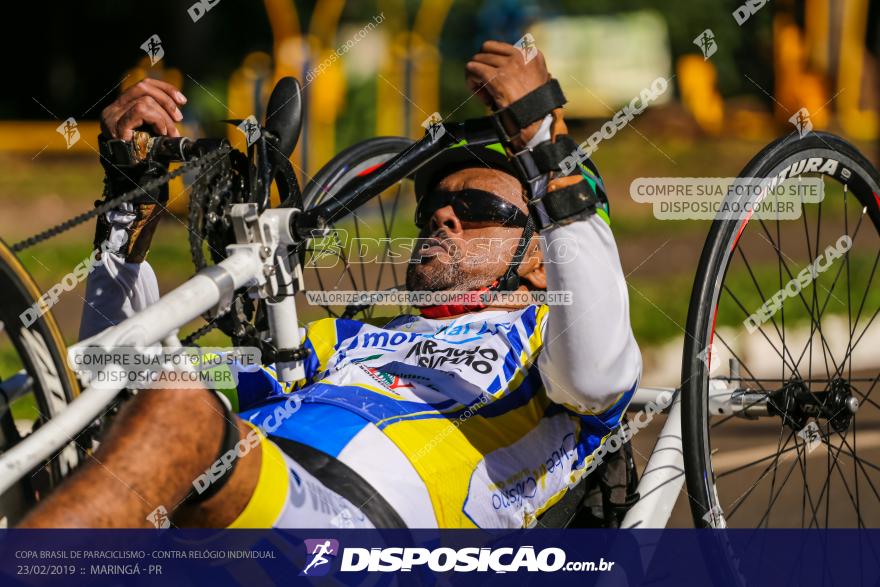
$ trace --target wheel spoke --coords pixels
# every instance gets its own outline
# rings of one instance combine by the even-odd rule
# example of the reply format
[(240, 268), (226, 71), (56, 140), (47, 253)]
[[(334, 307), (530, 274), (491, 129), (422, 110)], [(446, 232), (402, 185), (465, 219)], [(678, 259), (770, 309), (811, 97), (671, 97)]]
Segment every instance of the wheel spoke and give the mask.
[[(852, 377), (852, 362), (851, 355), (852, 331), (853, 331), (851, 291), (850, 258), (850, 251), (852, 246), (846, 250), (844, 257), (844, 263), (846, 271), (847, 314), (848, 324), (848, 332), (850, 332), (850, 338), (844, 360), (846, 363), (846, 357), (849, 357), (847, 376)], [(848, 185), (844, 185), (844, 220), (845, 234), (849, 239), (848, 204)]]
[(846, 455), (853, 459), (858, 465), (878, 501), (880, 501), (880, 493), (874, 485), (864, 467), (866, 465), (880, 472), (880, 467), (856, 455), (853, 451), (853, 449), (845, 439), (841, 439), (843, 443), (850, 451), (842, 451), (842, 454)]
[(804, 524), (807, 502), (809, 502), (809, 508), (811, 513), (810, 528), (815, 520), (817, 525), (816, 517), (821, 501), (821, 495), (814, 503), (808, 481), (808, 462), (805, 451), (799, 449), (797, 457), (801, 471), (803, 483), (802, 500), (801, 527), (804, 528)]
[[(735, 514), (739, 508), (748, 498), (748, 497), (773, 468), (778, 467), (780, 462), (776, 458), (774, 462), (770, 463), (754, 483), (738, 498), (731, 505), (726, 515), (727, 519), (730, 520)], [(783, 446), (783, 450), (787, 446), (793, 435), (793, 432), (790, 432)]]
[(852, 351), (858, 344), (867, 332), (870, 327), (873, 323), (877, 316), (880, 311), (880, 307), (878, 307), (878, 310), (876, 310), (855, 342), (851, 344), (849, 350), (848, 348), (847, 356), (850, 356)]
[[(836, 365), (836, 362), (822, 331), (820, 321), (816, 320), (801, 291), (798, 291), (797, 297), (801, 300), (806, 310), (813, 320), (816, 326), (821, 340), (823, 344), (823, 355), (826, 351), (831, 358), (831, 363)], [(783, 258), (783, 254), (771, 237), (769, 232), (763, 220), (759, 218), (758, 220), (764, 231), (767, 236), (768, 241), (777, 253), (779, 260), (786, 272), (790, 280), (795, 279), (794, 275)], [(827, 360), (826, 358), (826, 372), (827, 370)]]
[(850, 338), (852, 338), (864, 307), (870, 287), (872, 283), (878, 264), (880, 261), (880, 247), (875, 257), (869, 277), (855, 318), (853, 324), (850, 334)]
[[(783, 353), (786, 351), (784, 346), (782, 353), (779, 350), (770, 339), (762, 327), (758, 326), (758, 330), (771, 347), (782, 360), (785, 364), (786, 359)], [(747, 317), (749, 316), (749, 312), (739, 300), (725, 284), (723, 288), (734, 301), (736, 304)], [(771, 321), (772, 321), (778, 335), (779, 333), (779, 329), (775, 322), (771, 317)], [(793, 373), (797, 371), (796, 366), (792, 363), (790, 367)], [(780, 336), (782, 338), (784, 343), (784, 337)]]
[[(742, 247), (737, 248), (753, 283), (759, 295), (761, 300), (767, 300), (767, 296), (765, 296), (746, 257)], [(782, 309), (781, 316), (783, 321), (782, 332), (776, 323), (775, 319), (772, 315), (770, 318), (776, 332), (782, 341), (783, 347), (783, 353), (787, 352), (787, 348), (785, 344), (784, 327), (784, 309)], [(746, 315), (747, 318), (750, 315), (748, 311), (732, 293), (728, 287), (724, 284), (724, 288), (734, 299), (737, 304)], [(789, 357), (791, 361), (791, 368), (793, 372), (797, 371), (797, 366), (789, 351)], [(764, 337), (771, 345), (775, 347), (759, 325), (759, 329)], [(785, 378), (784, 369), (784, 355), (777, 350), (777, 352), (783, 360), (783, 372), (782, 377)], [(780, 281), (781, 283), (781, 263), (780, 265)], [(780, 289), (782, 289), (782, 285), (780, 282)]]
[(782, 492), (782, 490), (790, 477), (794, 469), (798, 462), (798, 459), (795, 459), (785, 476), (780, 486), (780, 489), (772, 499), (768, 508), (764, 515), (758, 523), (757, 528), (763, 525), (771, 510), (773, 506), (778, 499)]
[[(783, 303), (780, 308), (781, 334), (780, 336), (782, 345), (783, 353), (789, 352), (785, 342), (785, 306)], [(777, 210), (776, 227), (776, 234), (780, 249), (782, 249), (782, 241), (780, 229), (780, 224)], [(778, 262), (778, 283), (780, 291), (783, 287), (782, 276), (782, 269), (781, 262)], [(785, 362), (784, 360), (780, 367), (781, 369), (781, 377), (785, 378)], [(792, 370), (796, 372), (796, 364)], [(774, 475), (774, 483), (775, 481), (775, 473)], [(797, 376), (800, 377), (799, 373)]]
[[(830, 301), (834, 288), (845, 266), (841, 265), (836, 272), (827, 296), (819, 311), (818, 316), (815, 316), (815, 311), (811, 310), (810, 314), (812, 318), (813, 324), (808, 342), (801, 353), (798, 360), (798, 365), (809, 347), (811, 356), (812, 357), (812, 343), (813, 334), (818, 330), (823, 344), (822, 348), (824, 357), (827, 344), (821, 332), (821, 319)], [(851, 238), (854, 243), (862, 224), (863, 215), (861, 215)], [(813, 310), (818, 302), (818, 288), (814, 285), (812, 292), (812, 296)], [(818, 238), (817, 241), (817, 246), (814, 258), (818, 258)], [(828, 371), (827, 360), (826, 356), (826, 372)], [(812, 358), (810, 359), (810, 364), (812, 367)], [(835, 368), (835, 375), (839, 372)], [(865, 294), (867, 296), (867, 288)], [(832, 363), (834, 361), (832, 355)]]
[[(793, 446), (786, 449), (777, 448), (777, 451), (768, 455), (761, 457), (743, 465), (738, 466), (732, 469), (716, 474), (716, 479), (718, 479), (734, 474), (763, 462), (767, 460), (776, 458), (791, 451), (796, 450), (797, 447)], [(780, 441), (777, 446), (781, 446), (781, 439), (783, 436), (784, 428), (781, 428), (780, 433)]]

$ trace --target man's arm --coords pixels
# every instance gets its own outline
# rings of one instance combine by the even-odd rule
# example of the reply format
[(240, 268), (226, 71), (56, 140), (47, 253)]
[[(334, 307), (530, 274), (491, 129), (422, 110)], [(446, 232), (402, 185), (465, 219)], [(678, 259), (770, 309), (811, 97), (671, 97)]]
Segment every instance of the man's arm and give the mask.
[[(94, 335), (154, 303), (160, 297), (156, 277), (145, 258), (167, 198), (167, 191), (161, 188), (153, 192), (143, 191), (142, 196), (103, 215), (98, 219), (94, 246), (101, 249), (100, 262), (88, 277), (84, 309), (79, 334), (81, 340)], [(100, 143), (112, 138), (130, 139), (134, 129), (147, 124), (159, 135), (179, 136), (175, 123), (183, 119), (179, 109), (187, 100), (175, 87), (168, 83), (147, 78), (129, 88), (102, 110)], [(100, 161), (106, 173), (105, 196), (111, 198), (135, 189), (156, 171), (144, 165), (117, 166), (102, 154)]]
[(159, 290), (156, 275), (148, 262), (132, 263), (126, 262), (121, 255), (110, 253), (104, 253), (100, 263), (94, 269), (87, 279), (85, 298), (79, 333), (79, 340), (94, 336), (109, 327), (119, 323), (156, 302), (159, 298)]
[[(261, 465), (261, 450), (252, 450), (238, 460), (227, 482), (216, 494), (199, 504), (182, 504), (184, 497), (193, 490), (193, 481), (206, 470), (217, 457), (226, 426), (224, 413), (213, 391), (177, 390), (144, 390), (123, 407), (113, 426), (95, 454), (56, 491), (40, 502), (19, 527), (44, 528), (118, 528), (151, 527), (147, 516), (162, 505), (176, 524), (182, 526), (225, 527), (232, 523), (245, 508), (256, 487)], [(235, 416), (242, 439), (251, 429)]]
[[(572, 292), (572, 305), (557, 305), (550, 308), (543, 332), (544, 347), (537, 361), (550, 399), (580, 411), (598, 413), (614, 404), (621, 394), (635, 387), (641, 373), (641, 356), (630, 326), (628, 295), (616, 245), (609, 226), (597, 214), (564, 225), (547, 228), (541, 232), (545, 273), (549, 292)], [(496, 110), (509, 106), (551, 78), (540, 50), (527, 62), (519, 50), (511, 45), (489, 40), (466, 66), (466, 77), (470, 88), (489, 106)], [(542, 121), (535, 122), (521, 132), (514, 148), (533, 148), (543, 141), (556, 141), (558, 136), (568, 133), (561, 109), (556, 109)], [(566, 177), (557, 172), (548, 185), (550, 190), (585, 181), (578, 170)], [(565, 250), (565, 259), (555, 258), (556, 252)]]
[[(571, 406), (579, 411), (598, 413), (611, 406), (621, 394), (635, 387), (641, 373), (641, 355), (630, 325), (628, 292), (617, 249), (610, 227), (596, 214), (588, 219), (542, 231), (548, 292), (572, 292), (572, 305), (558, 305), (550, 308), (543, 333), (544, 347), (537, 361), (549, 396), (553, 401)], [(565, 259), (553, 259), (554, 251), (566, 250)]]

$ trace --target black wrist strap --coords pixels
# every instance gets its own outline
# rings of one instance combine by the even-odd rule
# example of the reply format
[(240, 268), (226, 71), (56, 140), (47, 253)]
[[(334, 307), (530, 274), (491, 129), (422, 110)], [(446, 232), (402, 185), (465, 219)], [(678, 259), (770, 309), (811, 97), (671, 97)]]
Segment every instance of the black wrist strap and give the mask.
[[(119, 139), (111, 139), (102, 134), (98, 136), (99, 160), (105, 172), (105, 187), (109, 195), (115, 196), (136, 189), (143, 183), (167, 173), (168, 169), (154, 160), (141, 160), (135, 155), (133, 143)], [(142, 195), (131, 201), (135, 204), (150, 203), (165, 203), (168, 199), (168, 187), (166, 183), (149, 192), (143, 191)]]
[(563, 171), (562, 164), (571, 156), (577, 157), (577, 152), (578, 146), (572, 138), (568, 135), (558, 135), (554, 141), (548, 140), (538, 144), (532, 150), (534, 160), (539, 170), (543, 173), (549, 173), (554, 172), (559, 173)]
[(584, 179), (574, 184), (563, 187), (547, 193), (539, 199), (534, 200), (528, 204), (539, 230), (558, 225), (566, 224), (595, 214), (599, 199)]
[(225, 485), (231, 477), (238, 459), (237, 445), (241, 439), (237, 418), (224, 399), (214, 392), (217, 401), (222, 406), (225, 429), (221, 445), (216, 458), (209, 467), (223, 458), (226, 454), (231, 452), (235, 457), (230, 461), (229, 467), (223, 474), (209, 485), (202, 493), (192, 490), (183, 502), (187, 505), (202, 503), (218, 493)]
[(547, 140), (535, 146), (532, 150), (532, 156), (536, 167), (542, 173), (556, 173), (562, 175), (576, 175), (580, 173), (580, 169), (576, 166), (569, 171), (565, 166), (566, 162), (576, 161), (587, 167), (593, 175), (596, 186), (597, 195), (600, 202), (607, 202), (607, 197), (602, 180), (598, 170), (592, 160), (588, 158), (581, 160), (579, 155), (578, 146), (569, 135), (558, 135), (554, 142)]
[(505, 108), (495, 112), (494, 117), (496, 125), (508, 142), (531, 124), (540, 120), (557, 108), (561, 107), (566, 103), (566, 99), (557, 80), (552, 79), (519, 99)]

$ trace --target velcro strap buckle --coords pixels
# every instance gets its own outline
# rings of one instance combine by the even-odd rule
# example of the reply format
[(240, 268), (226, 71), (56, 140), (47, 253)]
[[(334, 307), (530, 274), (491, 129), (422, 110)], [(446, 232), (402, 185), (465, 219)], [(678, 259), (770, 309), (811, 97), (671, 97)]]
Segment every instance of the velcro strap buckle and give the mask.
[(530, 92), (505, 108), (495, 112), (493, 116), (499, 131), (506, 142), (515, 137), (525, 128), (537, 121), (541, 120), (555, 109), (563, 106), (567, 101), (557, 80), (552, 79), (541, 86)]
[(577, 151), (578, 146), (570, 136), (566, 135), (558, 135), (554, 143), (548, 140), (535, 146), (532, 150), (535, 163), (539, 170), (543, 173), (562, 172), (561, 163)]
[(131, 142), (118, 139), (104, 139), (99, 141), (99, 153), (104, 160), (113, 165), (127, 168), (142, 163), (136, 155)]
[[(558, 176), (584, 174), (578, 167), (566, 174), (562, 164), (571, 157), (577, 155), (579, 145), (568, 135), (557, 135), (555, 142), (545, 141), (537, 145), (531, 150), (532, 160), (535, 168), (542, 174), (556, 173)], [(593, 161), (588, 158), (579, 163), (587, 168), (592, 175), (592, 179), (596, 184), (595, 188), (600, 202), (607, 202), (607, 196), (601, 176)]]
[(582, 180), (576, 183), (549, 192), (539, 199), (533, 200), (529, 205), (533, 215), (540, 230), (557, 225), (567, 224), (594, 214), (599, 201), (596, 195), (589, 187), (586, 181)]

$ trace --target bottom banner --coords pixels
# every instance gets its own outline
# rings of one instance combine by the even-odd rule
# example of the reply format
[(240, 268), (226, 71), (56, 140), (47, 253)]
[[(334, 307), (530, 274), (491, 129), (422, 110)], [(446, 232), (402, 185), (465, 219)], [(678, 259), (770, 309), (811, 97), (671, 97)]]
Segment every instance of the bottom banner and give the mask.
[(508, 584), (511, 580), (586, 585), (876, 585), (880, 580), (880, 530), (614, 530), (444, 531), (277, 530), (225, 531), (171, 529), (165, 530), (0, 530), (0, 585), (171, 585), (334, 584)]

